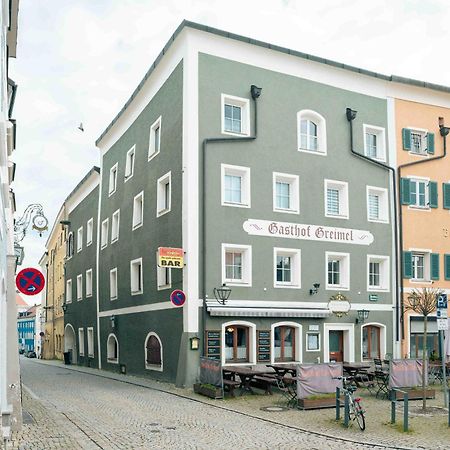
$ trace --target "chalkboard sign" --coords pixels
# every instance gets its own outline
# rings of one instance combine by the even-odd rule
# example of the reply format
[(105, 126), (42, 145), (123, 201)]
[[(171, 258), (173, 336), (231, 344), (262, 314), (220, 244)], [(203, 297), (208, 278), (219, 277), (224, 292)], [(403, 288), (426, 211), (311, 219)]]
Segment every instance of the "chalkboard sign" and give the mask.
[(206, 331), (206, 336), (207, 348), (206, 357), (219, 360), (221, 359), (221, 331)]
[(270, 362), (270, 331), (257, 331), (257, 357), (258, 361), (263, 362)]

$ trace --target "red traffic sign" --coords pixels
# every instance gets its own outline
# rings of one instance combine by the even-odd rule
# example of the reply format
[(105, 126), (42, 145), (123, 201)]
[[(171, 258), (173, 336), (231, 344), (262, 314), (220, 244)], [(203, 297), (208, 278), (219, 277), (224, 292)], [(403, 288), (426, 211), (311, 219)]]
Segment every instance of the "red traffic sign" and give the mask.
[(22, 270), (17, 274), (16, 279), (16, 286), (20, 292), (26, 295), (35, 295), (39, 293), (43, 290), (45, 283), (44, 275), (38, 270), (34, 268), (27, 268)]
[(173, 305), (179, 307), (179, 306), (183, 306), (186, 300), (186, 297), (185, 293), (181, 290), (173, 290), (170, 296), (170, 301), (171, 301)]

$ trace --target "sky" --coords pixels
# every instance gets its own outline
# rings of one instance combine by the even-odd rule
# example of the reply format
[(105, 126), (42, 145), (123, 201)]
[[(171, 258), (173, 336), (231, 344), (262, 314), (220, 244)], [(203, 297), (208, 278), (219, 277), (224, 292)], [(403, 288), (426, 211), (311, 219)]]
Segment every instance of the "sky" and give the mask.
[[(19, 85), (13, 115), (18, 124), (17, 147), (14, 157), (17, 167), (14, 185), (17, 205), (16, 219), (20, 217), (29, 203), (41, 203), (51, 227), (64, 200), (93, 165), (99, 165), (99, 153), (94, 143), (129, 97), (167, 41), (181, 22), (185, 19), (293, 49), (389, 75), (393, 74), (450, 86), (450, 9), (446, 0), (182, 0), (20, 0), (17, 59), (10, 62), (10, 77)], [(25, 258), (22, 268), (36, 265), (44, 252), (48, 233), (41, 237), (30, 228), (24, 241)], [(82, 121), (85, 131), (77, 130)]]

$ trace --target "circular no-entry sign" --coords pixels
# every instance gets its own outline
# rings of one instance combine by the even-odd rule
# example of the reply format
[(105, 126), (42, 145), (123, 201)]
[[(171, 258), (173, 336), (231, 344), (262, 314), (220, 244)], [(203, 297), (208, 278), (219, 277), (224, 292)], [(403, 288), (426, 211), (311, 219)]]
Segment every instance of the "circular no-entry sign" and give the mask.
[(186, 296), (184, 292), (181, 290), (175, 290), (171, 293), (170, 298), (171, 301), (174, 306), (183, 306), (186, 300)]
[(16, 279), (16, 286), (20, 292), (26, 295), (35, 295), (41, 292), (44, 287), (45, 283), (44, 275), (39, 270), (32, 268), (27, 268), (22, 270), (17, 274)]

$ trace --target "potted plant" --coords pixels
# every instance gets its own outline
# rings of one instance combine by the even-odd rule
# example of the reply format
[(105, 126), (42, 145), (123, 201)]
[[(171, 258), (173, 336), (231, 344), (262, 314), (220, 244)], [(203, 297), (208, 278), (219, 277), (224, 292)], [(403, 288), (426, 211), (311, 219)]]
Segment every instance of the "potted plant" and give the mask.
[(216, 399), (223, 398), (223, 391), (221, 387), (218, 387), (211, 384), (205, 384), (198, 383), (194, 384), (194, 392), (208, 397), (211, 398)]
[[(328, 408), (335, 407), (336, 403), (336, 393), (326, 393), (324, 394), (319, 394), (310, 396), (302, 399), (298, 399), (298, 405), (300, 409), (311, 409)], [(343, 404), (343, 397), (341, 397), (341, 404)]]

